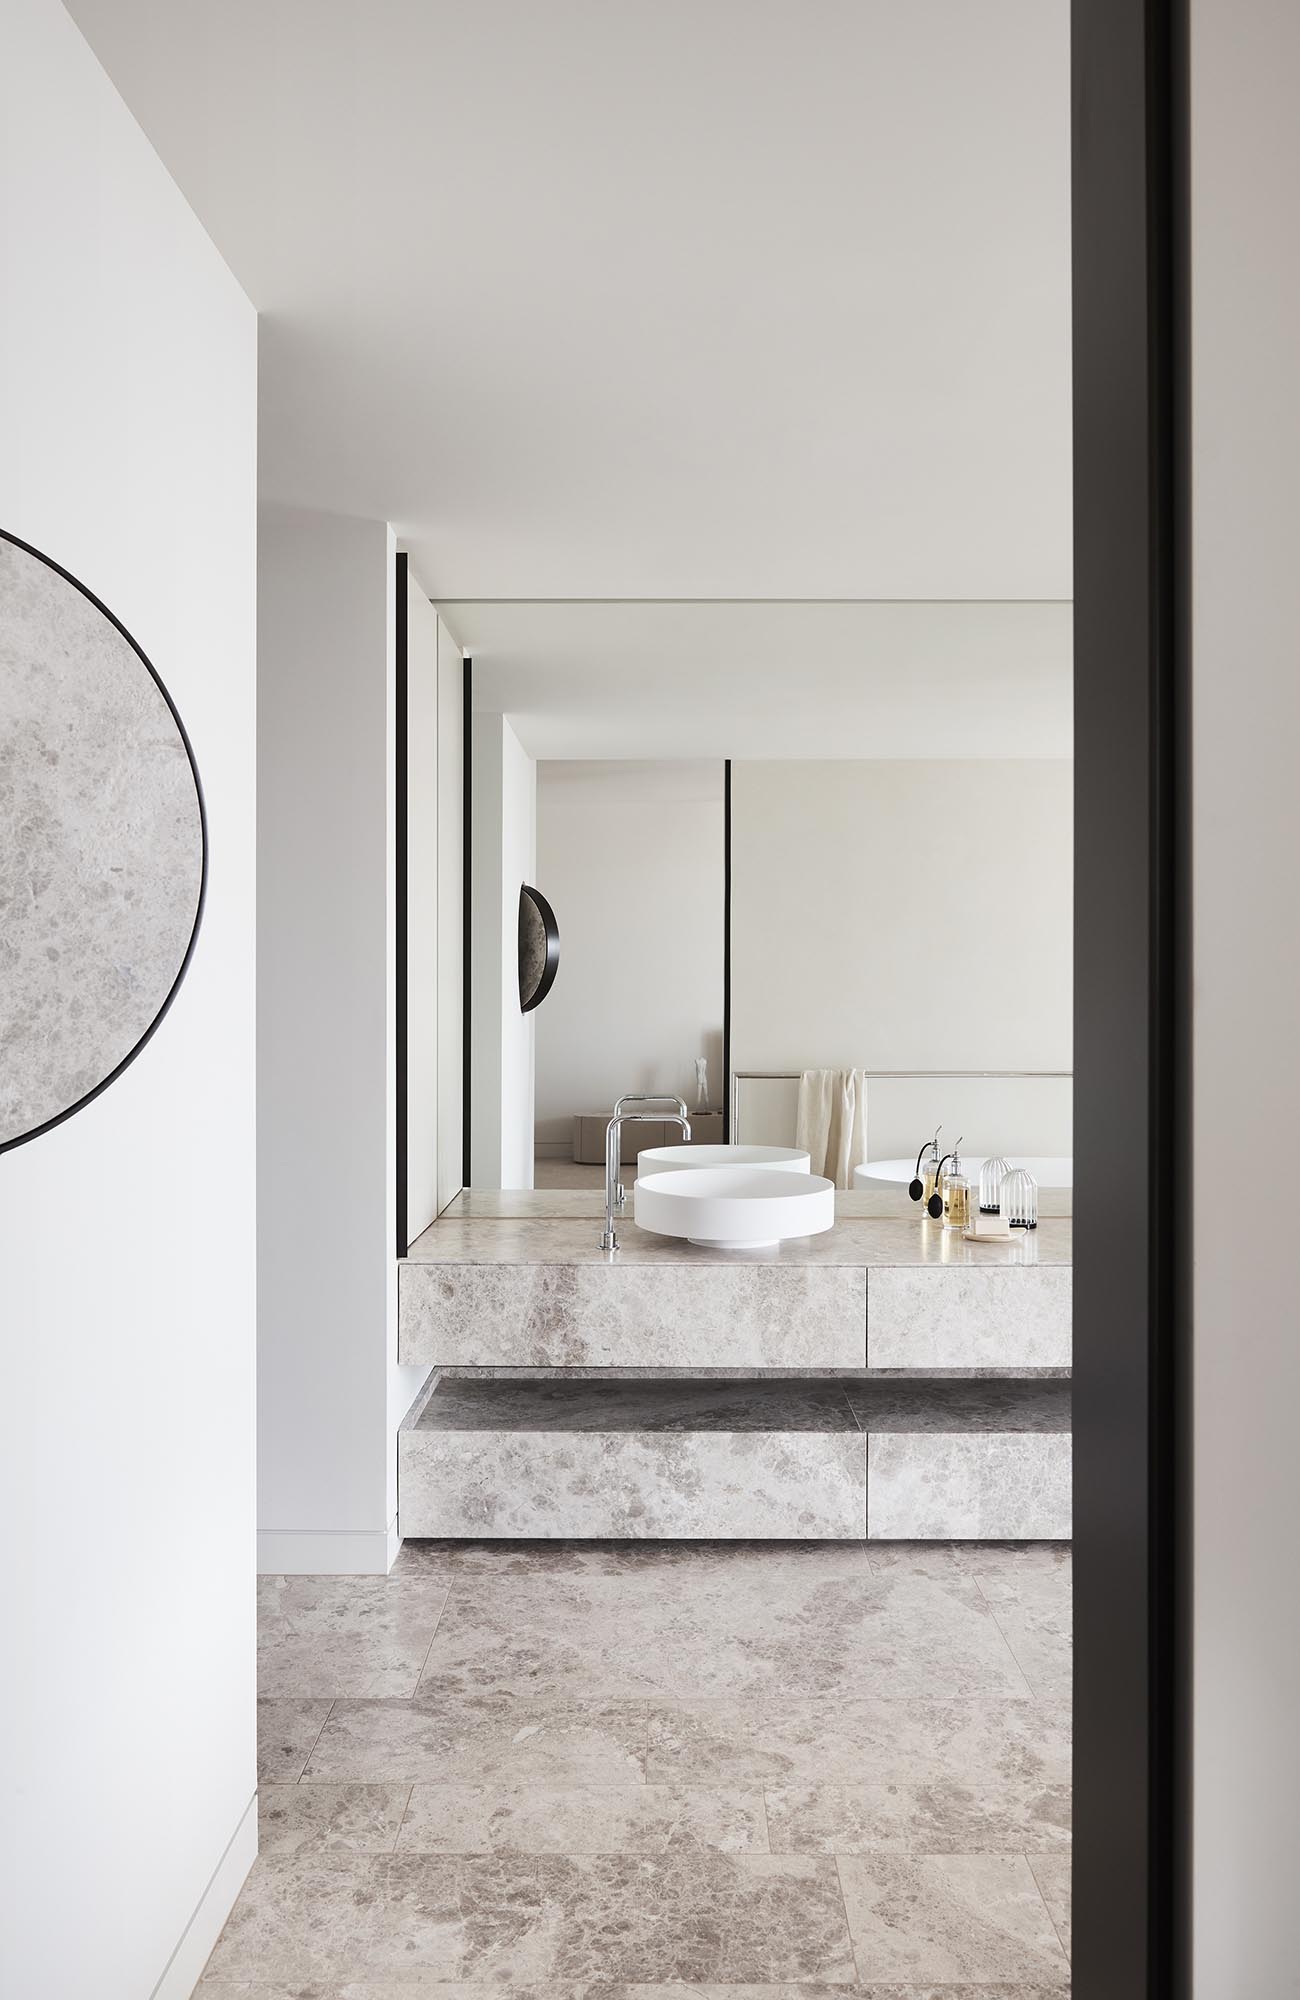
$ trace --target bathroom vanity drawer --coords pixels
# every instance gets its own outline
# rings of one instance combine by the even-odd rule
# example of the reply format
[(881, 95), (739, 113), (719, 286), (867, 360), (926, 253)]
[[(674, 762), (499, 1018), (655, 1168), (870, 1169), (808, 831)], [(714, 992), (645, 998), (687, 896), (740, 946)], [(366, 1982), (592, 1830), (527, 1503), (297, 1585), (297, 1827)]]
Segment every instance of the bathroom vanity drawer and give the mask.
[(441, 1382), (405, 1423), (399, 1438), (399, 1516), (402, 1535), (415, 1537), (681, 1539), (864, 1539), (866, 1528), (866, 1447), (846, 1398), (833, 1388), (793, 1383), (732, 1384), (464, 1381)]
[(858, 1267), (704, 1263), (678, 1264), (665, 1261), (621, 1264), (404, 1264), (399, 1277), (399, 1350), (402, 1363), (476, 1367), (747, 1368), (863, 1368), (866, 1348), (866, 1273)]
[(1025, 1369), (1070, 1368), (1072, 1353), (1072, 1272), (1068, 1265), (991, 1264), (986, 1267), (880, 1265), (869, 1269), (867, 1300), (867, 1359), (871, 1368), (961, 1369), (970, 1368)]
[(1067, 1384), (994, 1384), (971, 1382), (908, 1385), (893, 1392), (871, 1384), (850, 1388), (849, 1396), (867, 1435), (868, 1538), (872, 1540), (981, 1540), (1068, 1539), (1072, 1533), (1070, 1391)]

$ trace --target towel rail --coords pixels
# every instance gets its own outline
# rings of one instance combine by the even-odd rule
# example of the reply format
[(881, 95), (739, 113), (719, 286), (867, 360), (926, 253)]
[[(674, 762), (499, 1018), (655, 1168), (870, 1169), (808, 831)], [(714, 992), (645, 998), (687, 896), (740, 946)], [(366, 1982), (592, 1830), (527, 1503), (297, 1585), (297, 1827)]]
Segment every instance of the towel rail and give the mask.
[[(1037, 1070), (981, 1070), (906, 1070), (864, 1071), (867, 1082), (892, 1080), (963, 1079), (1043, 1079), (1072, 1080), (1073, 1071)], [(729, 1080), (730, 1111), (729, 1128), (731, 1143), (739, 1143), (739, 1085), (744, 1081), (767, 1080), (798, 1081), (804, 1073), (801, 1069), (792, 1071), (770, 1070), (733, 1070)]]

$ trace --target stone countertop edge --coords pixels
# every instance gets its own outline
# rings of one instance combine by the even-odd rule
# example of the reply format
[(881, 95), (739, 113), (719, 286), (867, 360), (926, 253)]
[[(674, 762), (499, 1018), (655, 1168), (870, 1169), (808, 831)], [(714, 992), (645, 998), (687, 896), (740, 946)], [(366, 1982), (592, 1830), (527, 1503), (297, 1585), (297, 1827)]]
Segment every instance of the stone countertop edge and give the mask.
[(411, 1244), (403, 1267), (540, 1266), (602, 1268), (613, 1271), (665, 1264), (686, 1268), (789, 1270), (815, 1268), (883, 1269), (890, 1268), (961, 1272), (1070, 1267), (1072, 1260), (1072, 1222), (1064, 1218), (1044, 1219), (1033, 1233), (1020, 1232), (1008, 1243), (977, 1244), (946, 1238), (943, 1229), (899, 1219), (844, 1219), (822, 1235), (789, 1240), (775, 1250), (723, 1251), (640, 1230), (632, 1220), (619, 1221), (620, 1249), (608, 1253), (599, 1248), (599, 1225), (586, 1218), (480, 1218), (436, 1220)]

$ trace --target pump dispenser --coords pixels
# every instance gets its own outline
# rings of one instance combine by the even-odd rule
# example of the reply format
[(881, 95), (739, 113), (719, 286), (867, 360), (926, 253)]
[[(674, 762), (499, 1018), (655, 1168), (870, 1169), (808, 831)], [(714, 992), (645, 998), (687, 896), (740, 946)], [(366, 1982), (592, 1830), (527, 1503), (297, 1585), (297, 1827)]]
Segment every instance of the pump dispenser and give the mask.
[(923, 1212), (927, 1208), (934, 1191), (939, 1164), (937, 1143), (941, 1125), (936, 1131), (934, 1138), (923, 1146), (917, 1158), (915, 1176), (908, 1187), (911, 1200), (923, 1203)]
[(965, 1176), (958, 1150), (954, 1148), (943, 1175), (942, 1184), (942, 1205), (945, 1230), (965, 1232), (970, 1224), (971, 1206), (969, 1181)]

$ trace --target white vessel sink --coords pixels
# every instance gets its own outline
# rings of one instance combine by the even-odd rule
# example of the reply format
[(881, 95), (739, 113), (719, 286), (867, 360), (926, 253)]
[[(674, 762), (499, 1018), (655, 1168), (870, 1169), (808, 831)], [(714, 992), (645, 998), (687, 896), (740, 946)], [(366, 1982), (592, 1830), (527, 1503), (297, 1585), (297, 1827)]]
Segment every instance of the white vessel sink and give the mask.
[(806, 1173), (810, 1171), (810, 1155), (805, 1151), (774, 1146), (717, 1144), (713, 1145), (677, 1145), (644, 1149), (637, 1155), (637, 1171), (640, 1176), (674, 1170), (692, 1170), (735, 1167)]
[[(853, 1181), (855, 1189), (889, 1188), (909, 1185), (917, 1171), (915, 1157), (908, 1159), (894, 1159), (871, 1161), (854, 1168)], [(1040, 1189), (1071, 1189), (1073, 1182), (1073, 1162), (1071, 1157), (1007, 1154), (1010, 1166), (1028, 1169)], [(965, 1177), (977, 1186), (985, 1156), (963, 1152), (961, 1156)]]
[(788, 1239), (829, 1231), (835, 1220), (834, 1183), (828, 1179), (805, 1172), (784, 1172), (766, 1168), (728, 1166), (656, 1172), (638, 1179), (634, 1189), (634, 1217), (638, 1227), (717, 1249), (769, 1249)]

